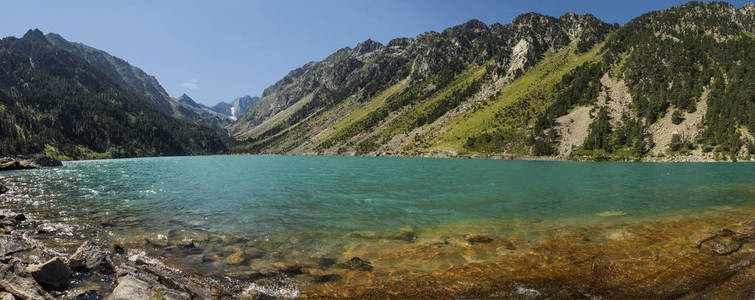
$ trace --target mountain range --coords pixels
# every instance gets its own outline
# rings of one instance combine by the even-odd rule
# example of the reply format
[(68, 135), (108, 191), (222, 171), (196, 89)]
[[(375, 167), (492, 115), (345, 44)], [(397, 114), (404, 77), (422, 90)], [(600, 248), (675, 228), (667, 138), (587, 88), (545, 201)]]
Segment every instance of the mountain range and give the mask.
[(726, 160), (749, 159), (755, 152), (755, 95), (753, 22), (755, 7), (751, 2), (740, 8), (722, 2), (692, 2), (664, 10), (646, 13), (621, 26), (604, 22), (592, 16), (569, 13), (557, 18), (534, 13), (521, 14), (509, 24), (487, 24), (474, 20), (439, 32), (426, 32), (414, 38), (397, 38), (384, 45), (370, 40), (339, 50), (322, 61), (309, 63), (295, 70), (264, 91), (259, 102), (228, 128), (233, 136), (242, 141), (233, 147), (234, 152), (333, 155), (466, 156), (541, 157), (594, 160)]
[[(384, 45), (371, 39), (339, 50), (322, 60), (296, 68), (257, 97), (246, 96), (208, 108), (185, 95), (172, 99), (155, 78), (104, 51), (33, 30), (20, 39), (6, 37), (0, 44), (3, 67), (0, 71), (0, 113), (5, 115), (0, 128), (4, 137), (0, 154), (26, 154), (54, 149), (73, 159), (92, 155), (129, 156), (231, 152), (324, 155), (387, 155), (447, 157), (483, 156), (534, 157), (587, 160), (748, 160), (755, 154), (755, 76), (755, 6), (752, 2), (738, 8), (722, 2), (693, 2), (637, 16), (624, 25), (608, 24), (589, 14), (568, 13), (556, 18), (531, 12), (518, 16), (508, 24), (486, 24), (475, 19), (439, 32), (430, 31), (411, 38), (397, 38)], [(150, 124), (159, 123), (150, 134), (126, 137), (141, 116)], [(155, 136), (170, 137), (171, 146), (160, 146)], [(188, 137), (201, 132), (202, 142)], [(76, 114), (61, 113), (75, 108)], [(182, 128), (172, 133), (167, 128)]]
[(245, 96), (234, 99), (231, 103), (221, 102), (209, 108), (211, 110), (220, 113), (229, 117), (235, 120), (246, 112), (251, 106), (257, 102), (260, 98), (256, 96)]
[[(33, 154), (42, 153), (64, 159), (104, 158), (167, 155), (188, 155), (222, 153), (227, 151), (227, 141), (211, 129), (184, 122), (163, 112), (169, 106), (161, 106), (162, 89), (153, 89), (148, 85), (134, 87), (124, 78), (135, 78), (137, 82), (155, 82), (153, 78), (133, 70), (122, 70), (123, 77), (101, 67), (107, 64), (93, 63), (89, 61), (100, 56), (94, 55), (87, 59), (83, 55), (54, 46), (40, 30), (29, 30), (22, 38), (8, 37), (0, 40), (0, 155)], [(124, 67), (119, 62), (115, 61), (117, 66)]]

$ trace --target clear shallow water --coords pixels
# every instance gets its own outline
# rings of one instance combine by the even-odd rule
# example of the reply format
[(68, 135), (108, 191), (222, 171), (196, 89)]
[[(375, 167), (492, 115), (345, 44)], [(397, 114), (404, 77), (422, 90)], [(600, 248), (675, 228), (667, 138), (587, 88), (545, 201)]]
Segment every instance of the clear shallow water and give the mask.
[(341, 235), (356, 231), (394, 232), (402, 228), (421, 228), (466, 223), (482, 223), (513, 219), (537, 222), (562, 218), (587, 219), (618, 212), (632, 216), (643, 216), (691, 209), (755, 204), (755, 165), (744, 163), (644, 163), (520, 161), (353, 157), (229, 156), (207, 156), (203, 157), (175, 157), (69, 162), (60, 168), (7, 172), (0, 175), (5, 184), (19, 190), (29, 203), (82, 220), (94, 222), (135, 216), (141, 223), (135, 230), (150, 232), (164, 232), (177, 226), (190, 226), (216, 234), (239, 234), (257, 236), (318, 232)]

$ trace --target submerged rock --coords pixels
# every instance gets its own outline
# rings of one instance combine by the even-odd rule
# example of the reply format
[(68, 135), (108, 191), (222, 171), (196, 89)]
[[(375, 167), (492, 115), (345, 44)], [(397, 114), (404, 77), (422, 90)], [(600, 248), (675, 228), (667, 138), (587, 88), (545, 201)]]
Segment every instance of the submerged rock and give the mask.
[(362, 259), (358, 257), (352, 257), (352, 258), (342, 264), (345, 268), (353, 270), (366, 271), (370, 271), (374, 268), (373, 267), (370, 262)]
[(60, 257), (56, 257), (44, 263), (30, 266), (26, 269), (38, 283), (58, 289), (66, 287), (71, 276), (72, 272), (71, 270)]
[(282, 272), (288, 273), (297, 274), (301, 273), (302, 266), (300, 264), (293, 262), (289, 262), (283, 261), (281, 262), (277, 262), (273, 264), (273, 267), (278, 270)]
[(399, 240), (411, 242), (415, 240), (416, 236), (414, 232), (412, 231), (402, 231), (394, 233), (388, 234), (387, 238), (397, 240)]
[(152, 247), (160, 249), (166, 248), (169, 246), (170, 246), (167, 240), (161, 239), (145, 239), (146, 244)]
[(68, 264), (72, 270), (80, 272), (88, 272), (93, 271), (105, 274), (109, 274), (113, 273), (114, 269), (113, 263), (108, 252), (102, 248), (88, 241), (84, 242), (70, 258)]
[(492, 239), (486, 236), (478, 234), (470, 233), (469, 234), (465, 234), (463, 237), (467, 242), (471, 244), (482, 243), (488, 243), (492, 241)]
[(244, 263), (246, 259), (242, 250), (238, 250), (236, 251), (225, 258), (225, 261), (227, 264), (236, 265)]
[(340, 275), (336, 274), (314, 274), (313, 273), (311, 282), (314, 283), (324, 283), (336, 281), (340, 279)]
[(336, 264), (336, 260), (332, 258), (324, 257), (318, 257), (314, 258), (317, 264), (320, 268), (324, 270), (327, 269)]
[(624, 216), (628, 215), (628, 213), (623, 211), (604, 211), (599, 213), (598, 212), (597, 216), (604, 217), (611, 217)]
[(20, 221), (25, 221), (27, 219), (24, 214), (18, 214), (14, 216), (14, 219), (17, 221), (22, 222)]
[(743, 244), (755, 242), (755, 233), (744, 234), (742, 233), (737, 233), (729, 229), (724, 228), (717, 233), (700, 241), (696, 247), (700, 248), (704, 246), (709, 248), (714, 252), (720, 255), (728, 255), (740, 250)]
[(39, 300), (46, 299), (52, 299), (33, 278), (29, 272), (27, 272), (25, 267), (22, 262), (16, 259), (11, 259), (4, 263), (0, 264), (0, 290), (3, 290), (21, 299)]
[(755, 233), (755, 220), (747, 220), (749, 221), (745, 221), (740, 224), (740, 232), (742, 232), (746, 234), (751, 234)]

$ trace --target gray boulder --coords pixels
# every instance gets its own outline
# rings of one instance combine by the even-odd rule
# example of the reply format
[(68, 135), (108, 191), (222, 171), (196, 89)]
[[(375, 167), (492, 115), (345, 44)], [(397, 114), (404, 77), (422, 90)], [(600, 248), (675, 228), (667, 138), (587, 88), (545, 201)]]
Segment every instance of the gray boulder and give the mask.
[(37, 282), (43, 285), (57, 289), (65, 288), (68, 284), (68, 282), (72, 275), (72, 271), (60, 257), (56, 257), (44, 263), (30, 266), (26, 269)]
[(147, 283), (132, 276), (125, 276), (118, 279), (118, 283), (111, 295), (105, 298), (109, 300), (151, 299), (155, 298), (155, 294)]
[(0, 235), (0, 257), (10, 256), (21, 252), (25, 252), (34, 249), (34, 246), (28, 241), (20, 237), (12, 235)]
[(154, 274), (131, 267), (125, 267), (124, 273), (120, 273), (116, 280), (116, 286), (111, 295), (105, 298), (109, 300), (130, 300), (153, 299), (174, 299), (187, 300), (195, 298), (200, 299), (207, 298), (209, 295), (194, 297), (179, 282), (175, 281), (171, 278), (164, 277), (159, 274)]
[(0, 289), (5, 291), (20, 299), (37, 300), (52, 299), (33, 278), (30, 273), (26, 271), (26, 268), (22, 262), (16, 259), (11, 259), (0, 265)]
[[(150, 299), (154, 298), (169, 299), (213, 299), (218, 295), (219, 291), (207, 284), (193, 279), (180, 272), (161, 265), (153, 265), (138, 259), (136, 261), (118, 265), (116, 276), (116, 288), (113, 292), (107, 299)], [(151, 297), (144, 298), (132, 295), (149, 295)], [(148, 292), (144, 294), (145, 288)]]
[(93, 271), (105, 274), (112, 274), (114, 271), (113, 263), (109, 252), (102, 248), (86, 240), (69, 259), (68, 266), (73, 270), (79, 272), (88, 272)]

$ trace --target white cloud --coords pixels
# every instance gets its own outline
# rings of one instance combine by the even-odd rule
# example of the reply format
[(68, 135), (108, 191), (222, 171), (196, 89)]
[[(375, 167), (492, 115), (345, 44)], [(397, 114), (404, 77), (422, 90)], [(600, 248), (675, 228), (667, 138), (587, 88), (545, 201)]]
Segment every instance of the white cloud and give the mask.
[(191, 79), (187, 81), (183, 83), (182, 82), (182, 86), (186, 88), (191, 90), (195, 90), (199, 89), (198, 80), (196, 79)]

